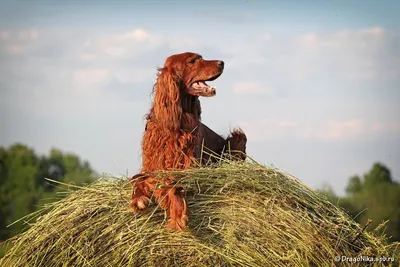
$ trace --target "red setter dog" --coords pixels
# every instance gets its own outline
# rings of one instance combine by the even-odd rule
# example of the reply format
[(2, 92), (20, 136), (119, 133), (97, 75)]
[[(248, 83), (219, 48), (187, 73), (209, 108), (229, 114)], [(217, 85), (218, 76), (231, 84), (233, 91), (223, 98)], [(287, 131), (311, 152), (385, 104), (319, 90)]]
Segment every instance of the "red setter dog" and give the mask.
[[(153, 88), (154, 97), (153, 104), (146, 118), (147, 122), (142, 142), (142, 166), (141, 173), (130, 179), (134, 187), (130, 206), (133, 211), (138, 211), (146, 208), (150, 201), (150, 197), (153, 195), (162, 208), (166, 209), (170, 218), (167, 228), (177, 230), (184, 230), (188, 223), (188, 212), (183, 189), (174, 183), (174, 177), (161, 181), (146, 173), (150, 173), (159, 170), (177, 169), (182, 170), (195, 166), (200, 159), (202, 164), (207, 164), (218, 159), (211, 154), (223, 155), (229, 152), (234, 159), (245, 160), (247, 136), (239, 129), (234, 130), (228, 138), (221, 137), (201, 122), (201, 110), (199, 96), (210, 97), (216, 94), (215, 88), (207, 85), (206, 81), (216, 80), (222, 74), (224, 67), (224, 62), (219, 60), (205, 60), (198, 54), (186, 52), (168, 57), (163, 68), (159, 69), (158, 78)], [(161, 187), (156, 184), (162, 183)], [(211, 153), (201, 153), (207, 151)]]

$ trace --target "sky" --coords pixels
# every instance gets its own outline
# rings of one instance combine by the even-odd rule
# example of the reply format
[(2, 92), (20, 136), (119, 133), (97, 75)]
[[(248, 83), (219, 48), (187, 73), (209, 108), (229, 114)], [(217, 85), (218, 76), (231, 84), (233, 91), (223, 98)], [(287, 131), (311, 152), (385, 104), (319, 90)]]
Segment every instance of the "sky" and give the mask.
[(395, 180), (400, 181), (400, 18), (396, 12), (400, 7), (399, 1), (191, 1), (0, 1), (0, 146), (7, 147), (16, 142), (24, 143), (40, 154), (48, 154), (53, 146), (67, 152), (72, 152), (89, 161), (96, 172), (134, 175), (140, 170), (141, 158), (140, 145), (145, 123), (144, 118), (151, 105), (151, 90), (156, 78), (156, 68), (161, 66), (169, 55), (188, 51), (199, 53), (206, 59), (220, 59), (226, 63), (223, 76), (209, 84), (217, 86), (217, 96), (202, 99), (202, 121), (221, 135), (227, 135), (230, 129), (239, 126), (246, 132), (248, 139), (247, 153), (256, 161), (291, 173), (310, 187), (316, 189), (330, 185), (336, 193), (343, 194), (349, 177), (366, 173), (377, 160), (389, 167)]

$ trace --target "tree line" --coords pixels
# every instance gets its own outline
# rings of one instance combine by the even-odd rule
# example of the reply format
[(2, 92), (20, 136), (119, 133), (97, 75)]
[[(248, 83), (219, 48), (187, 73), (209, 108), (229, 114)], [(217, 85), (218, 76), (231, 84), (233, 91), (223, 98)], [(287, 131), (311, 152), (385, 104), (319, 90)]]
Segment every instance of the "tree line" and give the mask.
[(44, 204), (61, 199), (58, 191), (66, 189), (60, 189), (56, 184), (48, 182), (45, 177), (58, 181), (71, 184), (81, 185), (95, 181), (96, 174), (87, 161), (82, 161), (77, 155), (70, 153), (64, 153), (57, 149), (52, 149), (49, 155), (37, 155), (34, 150), (23, 144), (14, 144), (7, 148), (0, 147), (0, 242), (5, 240), (22, 231), (25, 226), (22, 222), (14, 224), (10, 227), (6, 227), (21, 218), (41, 208)]
[[(362, 175), (356, 175), (349, 178), (345, 191), (345, 197), (338, 197), (330, 187), (321, 191), (327, 195), (330, 200), (336, 205), (341, 207), (357, 222), (364, 226), (368, 225), (367, 230), (375, 230), (380, 225), (378, 232), (387, 236), (390, 241), (400, 241), (400, 184), (394, 180), (390, 171), (383, 163), (376, 162), (370, 170)], [(369, 220), (373, 221), (369, 225)]]

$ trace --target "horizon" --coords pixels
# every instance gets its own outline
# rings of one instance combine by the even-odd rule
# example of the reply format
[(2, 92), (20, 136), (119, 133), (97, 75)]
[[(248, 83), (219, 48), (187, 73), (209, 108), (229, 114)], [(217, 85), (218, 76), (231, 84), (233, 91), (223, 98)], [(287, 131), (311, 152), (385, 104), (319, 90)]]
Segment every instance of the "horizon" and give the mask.
[(247, 154), (262, 164), (273, 165), (294, 175), (311, 188), (318, 189), (328, 184), (341, 196), (350, 177), (366, 173), (375, 162), (381, 162), (390, 169), (395, 180), (400, 182), (400, 50), (400, 18), (396, 14), (400, 7), (400, 2), (386, 0), (384, 4), (373, 1), (341, 1), (318, 3), (311, 1), (231, 1), (228, 6), (221, 1), (209, 2), (156, 1), (108, 2), (72, 1), (0, 2), (0, 127), (0, 146), (8, 146), (17, 142), (25, 144), (34, 149), (36, 153), (47, 155), (52, 147), (77, 154), (100, 173), (125, 174), (127, 168), (132, 176), (140, 169), (140, 146), (145, 122), (143, 118), (150, 108), (152, 87), (155, 81), (157, 70), (169, 55), (189, 51), (199, 53), (206, 59), (219, 59), (225, 62), (224, 74), (210, 84), (217, 86), (217, 95), (212, 98), (201, 98), (202, 122), (221, 135), (227, 136), (230, 128), (241, 127), (248, 137)]

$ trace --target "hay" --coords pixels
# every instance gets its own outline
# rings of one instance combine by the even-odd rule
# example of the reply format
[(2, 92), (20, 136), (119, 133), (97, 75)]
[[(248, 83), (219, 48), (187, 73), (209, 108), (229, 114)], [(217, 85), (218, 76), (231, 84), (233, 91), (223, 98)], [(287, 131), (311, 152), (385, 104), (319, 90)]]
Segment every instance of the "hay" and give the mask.
[[(165, 229), (165, 212), (154, 203), (142, 214), (129, 213), (128, 207), (131, 191), (131, 187), (127, 180), (119, 180), (105, 177), (90, 185), (70, 191), (65, 198), (46, 207), (42, 212), (48, 212), (38, 218), (27, 231), (9, 241), (13, 246), (0, 262), (0, 266), (102, 266), (287, 266), (335, 266), (334, 256), (359, 257), (357, 256), (392, 257), (399, 260), (399, 244), (387, 245), (384, 237), (365, 232), (362, 227), (349, 218), (344, 212), (333, 205), (323, 196), (309, 189), (298, 180), (275, 169), (261, 166), (255, 163), (237, 163), (227, 162), (216, 168), (206, 168), (194, 169), (181, 172), (161, 172), (157, 175), (175, 175), (179, 177), (187, 192), (187, 198), (190, 211), (190, 230), (186, 232), (170, 232)], [(354, 266), (369, 266), (364, 262), (357, 262)], [(32, 220), (37, 214), (24, 219)], [(392, 266), (397, 266), (398, 262), (391, 262)]]

